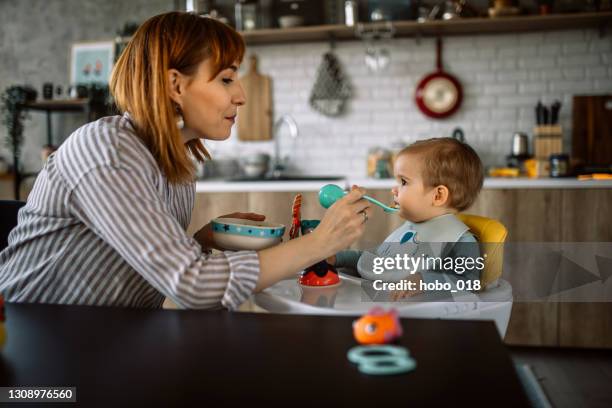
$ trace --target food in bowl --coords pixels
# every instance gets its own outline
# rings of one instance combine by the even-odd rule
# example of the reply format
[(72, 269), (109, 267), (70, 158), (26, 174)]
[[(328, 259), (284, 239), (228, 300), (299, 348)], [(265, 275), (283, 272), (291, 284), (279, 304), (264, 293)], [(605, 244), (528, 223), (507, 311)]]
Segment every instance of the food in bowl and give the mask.
[(213, 231), (213, 239), (218, 247), (229, 250), (261, 250), (276, 245), (281, 242), (285, 229), (284, 224), (262, 221), (256, 221), (244, 219), (230, 218), (216, 218), (211, 222)]

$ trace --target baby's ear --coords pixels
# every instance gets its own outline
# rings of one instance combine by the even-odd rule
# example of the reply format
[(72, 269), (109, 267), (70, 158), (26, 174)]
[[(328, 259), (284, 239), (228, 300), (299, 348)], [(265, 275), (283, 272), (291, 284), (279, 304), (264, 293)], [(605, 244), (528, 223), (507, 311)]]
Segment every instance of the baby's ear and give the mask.
[(450, 192), (447, 186), (443, 185), (435, 186), (433, 200), (432, 204), (437, 207), (442, 207), (447, 206), (450, 202)]

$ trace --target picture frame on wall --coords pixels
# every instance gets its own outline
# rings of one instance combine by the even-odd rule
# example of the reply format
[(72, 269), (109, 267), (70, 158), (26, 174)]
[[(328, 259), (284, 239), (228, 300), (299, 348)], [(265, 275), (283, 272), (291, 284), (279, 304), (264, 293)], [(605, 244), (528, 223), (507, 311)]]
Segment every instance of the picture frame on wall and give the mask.
[(79, 84), (90, 84), (94, 83), (108, 85), (114, 61), (115, 51), (115, 42), (111, 40), (107, 41), (91, 42), (81, 42), (72, 44), (70, 58), (70, 83), (74, 85)]

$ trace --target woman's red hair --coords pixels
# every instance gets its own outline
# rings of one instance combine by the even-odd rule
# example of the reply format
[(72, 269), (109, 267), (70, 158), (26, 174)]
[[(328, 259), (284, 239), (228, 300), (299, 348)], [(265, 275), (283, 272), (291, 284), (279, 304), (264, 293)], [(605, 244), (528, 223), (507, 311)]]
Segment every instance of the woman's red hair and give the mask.
[(151, 152), (163, 173), (171, 183), (181, 183), (193, 181), (195, 169), (192, 157), (199, 162), (211, 157), (201, 141), (197, 139), (184, 143), (176, 123), (177, 117), (175, 105), (169, 95), (169, 85), (168, 70), (175, 69), (186, 75), (194, 75), (200, 63), (209, 59), (214, 73), (210, 80), (223, 70), (228, 68), (236, 62), (241, 62), (245, 51), (245, 45), (241, 35), (227, 25), (216, 20), (184, 12), (170, 12), (152, 17), (140, 26), (119, 58), (111, 74), (110, 89), (118, 108), (123, 112), (129, 112), (134, 123), (138, 134)]

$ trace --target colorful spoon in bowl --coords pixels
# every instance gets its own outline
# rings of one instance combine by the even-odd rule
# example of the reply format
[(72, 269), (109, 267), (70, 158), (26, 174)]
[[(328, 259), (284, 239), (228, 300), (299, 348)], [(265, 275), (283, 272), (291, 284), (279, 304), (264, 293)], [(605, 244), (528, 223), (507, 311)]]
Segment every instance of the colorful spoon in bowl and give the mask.
[[(329, 208), (339, 199), (345, 196), (348, 192), (344, 191), (341, 187), (333, 184), (327, 184), (320, 189), (319, 194), (319, 201), (321, 205), (325, 208)], [(390, 207), (375, 199), (369, 196), (365, 195), (362, 197), (374, 204), (380, 206), (387, 213), (395, 213), (399, 210), (396, 208)]]

